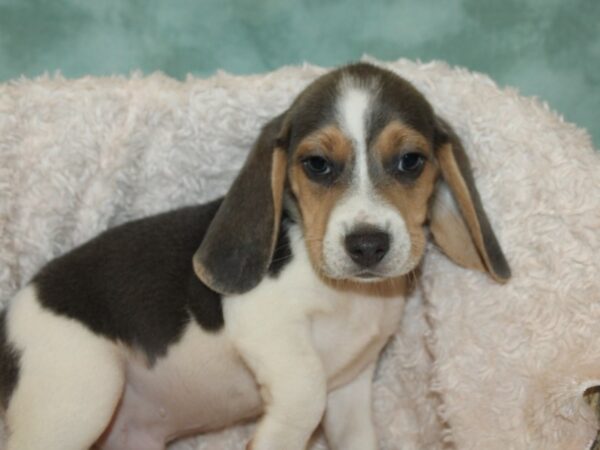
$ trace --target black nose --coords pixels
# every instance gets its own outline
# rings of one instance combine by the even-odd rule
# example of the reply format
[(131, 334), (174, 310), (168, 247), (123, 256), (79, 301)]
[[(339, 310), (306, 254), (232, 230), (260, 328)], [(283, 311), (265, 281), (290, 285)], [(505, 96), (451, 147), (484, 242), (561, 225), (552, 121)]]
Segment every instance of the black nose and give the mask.
[(376, 229), (363, 229), (350, 233), (345, 238), (345, 246), (347, 252), (354, 262), (363, 267), (370, 267), (380, 262), (388, 251), (390, 243), (390, 238), (388, 233), (380, 231)]

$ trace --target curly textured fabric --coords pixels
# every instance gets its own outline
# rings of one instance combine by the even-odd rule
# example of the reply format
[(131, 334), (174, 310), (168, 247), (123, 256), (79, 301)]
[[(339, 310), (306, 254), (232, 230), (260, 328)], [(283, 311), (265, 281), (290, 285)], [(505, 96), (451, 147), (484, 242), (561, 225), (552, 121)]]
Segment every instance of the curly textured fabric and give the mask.
[[(420, 286), (409, 299), (402, 326), (386, 350), (378, 369), (375, 384), (375, 412), (382, 450), (466, 449), (585, 449), (594, 437), (596, 421), (581, 396), (586, 388), (600, 383), (600, 154), (594, 152), (587, 133), (564, 121), (537, 100), (523, 98), (511, 89), (500, 89), (487, 77), (438, 63), (421, 64), (402, 60), (384, 65), (412, 81), (459, 133), (469, 154), (483, 202), (513, 270), (513, 279), (505, 286), (496, 285), (484, 275), (456, 267), (432, 246), (427, 252)], [(226, 191), (263, 123), (286, 108), (297, 92), (326, 69), (307, 66), (284, 68), (262, 76), (238, 77), (222, 73), (208, 79), (190, 78), (181, 83), (160, 75), (66, 80), (61, 77), (14, 81), (0, 86), (0, 300), (5, 303), (45, 262), (120, 222), (216, 197)], [(172, 449), (227, 450), (240, 449), (254, 427), (250, 424), (172, 444)], [(323, 439), (317, 436), (313, 449), (326, 449)]]

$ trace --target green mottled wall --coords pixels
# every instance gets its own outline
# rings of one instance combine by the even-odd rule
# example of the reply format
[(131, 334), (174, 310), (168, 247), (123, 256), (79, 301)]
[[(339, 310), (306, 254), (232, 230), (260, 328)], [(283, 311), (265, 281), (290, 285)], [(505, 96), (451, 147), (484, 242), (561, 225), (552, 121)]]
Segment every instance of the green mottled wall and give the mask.
[(0, 0), (0, 80), (58, 70), (71, 77), (87, 74), (103, 75), (140, 69), (146, 72), (161, 70), (180, 79), (190, 72), (197, 75), (208, 75), (220, 68), (236, 73), (264, 72), (282, 65), (308, 61), (323, 65), (332, 65), (356, 59), (366, 52), (384, 60), (405, 57), (424, 60), (440, 59), (489, 74), (501, 84), (517, 86), (524, 94), (541, 96), (570, 120), (590, 129), (598, 146), (600, 139), (600, 0), (353, 0), (343, 1), (321, 0), (284, 1), (268, 0)]

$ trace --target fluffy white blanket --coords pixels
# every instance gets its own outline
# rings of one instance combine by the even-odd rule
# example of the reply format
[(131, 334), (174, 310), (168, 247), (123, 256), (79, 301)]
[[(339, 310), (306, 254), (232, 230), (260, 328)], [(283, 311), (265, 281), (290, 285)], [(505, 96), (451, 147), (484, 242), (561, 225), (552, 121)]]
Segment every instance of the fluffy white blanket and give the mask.
[[(412, 81), (457, 129), (471, 158), (482, 199), (515, 274), (507, 286), (496, 285), (484, 275), (457, 268), (434, 248), (428, 249), (420, 289), (408, 300), (404, 323), (384, 354), (375, 381), (375, 408), (382, 449), (585, 450), (594, 437), (597, 421), (581, 397), (586, 388), (600, 383), (600, 159), (585, 132), (565, 122), (539, 101), (520, 97), (514, 90), (498, 88), (489, 78), (439, 63), (423, 64), (402, 60), (384, 65)], [(262, 76), (237, 77), (222, 73), (208, 79), (189, 78), (182, 83), (161, 75), (66, 80), (60, 77), (13, 81), (0, 86), (0, 300), (5, 301), (47, 261), (119, 222), (188, 204), (202, 202), (225, 192), (262, 124), (283, 109), (306, 84), (325, 71), (321, 67), (288, 67)], [(252, 424), (174, 444), (175, 449), (223, 450), (239, 449), (251, 430)], [(325, 449), (322, 439), (316, 439), (315, 448)]]

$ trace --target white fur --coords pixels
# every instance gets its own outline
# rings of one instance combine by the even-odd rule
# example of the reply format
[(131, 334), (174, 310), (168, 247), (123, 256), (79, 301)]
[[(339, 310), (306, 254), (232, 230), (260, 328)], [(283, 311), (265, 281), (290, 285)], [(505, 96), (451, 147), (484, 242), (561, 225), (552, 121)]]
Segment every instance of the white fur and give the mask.
[(369, 115), (369, 109), (373, 99), (373, 92), (364, 87), (357, 86), (351, 77), (347, 77), (342, 79), (340, 83), (336, 109), (341, 128), (352, 141), (354, 153), (354, 182), (360, 190), (366, 190), (370, 189), (370, 183), (368, 169), (368, 163), (366, 122)]
[(368, 367), (354, 380), (330, 393), (328, 397), (328, 406), (323, 423), (325, 433), (332, 450), (377, 450), (378, 446), (378, 440), (373, 426), (372, 411), (372, 384), (375, 365), (373, 364)]
[[(600, 160), (585, 132), (565, 122), (538, 101), (521, 97), (512, 89), (499, 89), (488, 77), (437, 63), (422, 64), (403, 60), (384, 65), (413, 81), (463, 138), (483, 201), (515, 275), (507, 286), (496, 286), (483, 275), (458, 268), (432, 248), (425, 257), (423, 284), (408, 301), (401, 325), (379, 364), (374, 385), (374, 413), (381, 450), (462, 449), (585, 449), (597, 429), (589, 408), (581, 401), (581, 390), (599, 382), (600, 343), (598, 339), (600, 274), (599, 216), (600, 206)], [(3, 302), (14, 295), (45, 262), (117, 223), (186, 204), (198, 203), (223, 193), (238, 170), (261, 124), (285, 109), (303, 87), (326, 70), (311, 66), (285, 68), (262, 76), (236, 77), (221, 73), (207, 80), (192, 77), (182, 83), (160, 75), (66, 80), (60, 77), (19, 80), (0, 85), (0, 292)], [(174, 444), (177, 450), (240, 450), (253, 429), (249, 424)], [(312, 449), (324, 450), (324, 441), (318, 440)]]
[(11, 433), (11, 440), (7, 450), (79, 450), (90, 447), (102, 432), (109, 421), (120, 397), (124, 379), (122, 360), (118, 347), (112, 342), (95, 335), (78, 322), (55, 315), (40, 306), (33, 286), (21, 291), (13, 301), (8, 317), (8, 337), (21, 355), (19, 380), (7, 412), (7, 424)]
[(126, 354), (126, 380), (124, 393), (115, 418), (112, 430), (103, 446), (102, 450), (122, 450), (137, 449), (144, 450), (163, 449), (165, 441), (173, 437), (214, 430), (242, 420), (256, 417), (261, 411), (261, 401), (254, 378), (240, 358), (237, 351), (224, 332), (212, 333), (204, 331), (197, 325), (187, 327), (180, 341), (169, 348), (168, 355), (156, 361), (156, 365), (149, 369), (145, 358), (131, 351)]

